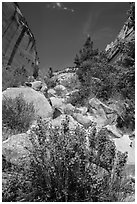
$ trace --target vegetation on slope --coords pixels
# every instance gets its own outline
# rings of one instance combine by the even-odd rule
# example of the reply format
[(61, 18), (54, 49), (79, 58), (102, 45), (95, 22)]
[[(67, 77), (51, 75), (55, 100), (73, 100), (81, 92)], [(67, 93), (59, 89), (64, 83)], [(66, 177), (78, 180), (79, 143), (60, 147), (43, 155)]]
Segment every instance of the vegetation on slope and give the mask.
[[(21, 94), (14, 99), (10, 98), (4, 96), (4, 98), (2, 102), (2, 118), (3, 134), (4, 136), (4, 132), (6, 134), (7, 129), (8, 131), (10, 130), (17, 133), (26, 132), (30, 126), (32, 122), (34, 119), (35, 115), (35, 111), (33, 103), (27, 103)], [(5, 137), (4, 139), (6, 139)]]
[[(53, 128), (48, 127), (40, 120), (38, 121), (38, 125), (31, 131), (30, 138), (34, 148), (30, 155), (31, 161), (29, 168), (25, 168), (23, 165), (21, 169), (14, 167), (12, 171), (10, 167), (10, 173), (14, 175), (8, 180), (8, 184), (3, 187), (3, 201), (8, 201), (49, 202), (72, 202), (80, 201), (78, 202), (95, 201), (93, 202), (102, 201), (102, 202), (109, 201), (122, 201), (129, 195), (134, 194), (134, 186), (130, 179), (124, 175), (124, 171), (127, 155), (119, 152), (116, 152), (114, 143), (110, 141), (105, 130), (101, 130), (98, 134), (94, 126), (89, 133), (89, 144), (87, 144), (86, 138), (87, 134), (84, 129), (77, 127), (74, 131), (70, 131), (68, 125), (68, 118), (66, 118), (61, 127)], [(8, 172), (8, 168), (3, 171)]]
[[(135, 118), (134, 120), (135, 98), (135, 39), (130, 40), (122, 40), (119, 42), (120, 50), (119, 48), (120, 57), (116, 62), (111, 63), (107, 57), (107, 53), (98, 50), (93, 48), (93, 43), (90, 37), (88, 37), (82, 49), (79, 51), (79, 55), (76, 55), (74, 62), (78, 69), (77, 74), (79, 79), (81, 83), (81, 87), (79, 93), (77, 93), (77, 96), (73, 96), (72, 101), (73, 104), (82, 103), (90, 97), (96, 96), (98, 98), (106, 102), (111, 99), (119, 98), (120, 99), (125, 111), (123, 113), (118, 119), (118, 127), (127, 127), (134, 131), (134, 124)], [(135, 16), (134, 13), (134, 8), (135, 10), (134, 4), (131, 4), (131, 8), (128, 13), (130, 21), (132, 21), (132, 27), (135, 22), (134, 19)]]

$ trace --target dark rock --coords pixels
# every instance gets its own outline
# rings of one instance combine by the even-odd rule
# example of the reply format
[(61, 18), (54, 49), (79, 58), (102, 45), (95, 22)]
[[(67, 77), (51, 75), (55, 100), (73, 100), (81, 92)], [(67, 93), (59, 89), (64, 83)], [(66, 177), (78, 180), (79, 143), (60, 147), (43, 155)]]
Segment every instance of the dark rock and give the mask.
[(25, 67), (25, 68), (30, 76), (35, 75), (36, 75), (36, 70), (38, 73), (38, 57), (37, 53), (35, 40), (34, 36), (29, 27), (24, 17), (19, 8), (18, 4), (11, 2), (3, 2), (2, 5), (2, 51), (3, 57), (2, 56), (3, 68), (6, 67), (13, 66), (11, 67), (18, 68)]

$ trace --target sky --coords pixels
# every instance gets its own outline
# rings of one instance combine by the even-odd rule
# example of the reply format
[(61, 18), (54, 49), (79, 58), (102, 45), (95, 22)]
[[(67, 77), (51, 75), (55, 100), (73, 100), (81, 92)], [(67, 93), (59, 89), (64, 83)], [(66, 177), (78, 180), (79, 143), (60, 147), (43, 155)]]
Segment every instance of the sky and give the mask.
[(126, 13), (129, 8), (129, 2), (65, 2), (61, 3), (51, 2), (53, 3), (45, 2), (20, 2), (19, 5), (20, 9), (27, 21), (29, 26), (35, 37), (37, 50), (40, 61), (40, 68), (47, 71), (50, 66), (55, 70), (60, 70), (70, 66), (74, 66), (73, 62), (76, 55), (82, 47), (89, 34), (93, 42), (95, 48), (99, 48), (100, 50), (104, 50), (108, 44), (115, 40), (117, 35), (126, 21), (127, 17)]

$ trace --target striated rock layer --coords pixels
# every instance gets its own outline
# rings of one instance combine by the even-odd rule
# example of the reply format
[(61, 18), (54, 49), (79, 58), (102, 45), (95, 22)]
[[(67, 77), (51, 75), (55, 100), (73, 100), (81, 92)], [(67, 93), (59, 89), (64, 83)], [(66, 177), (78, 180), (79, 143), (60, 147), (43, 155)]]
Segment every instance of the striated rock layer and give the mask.
[(134, 7), (135, 7), (134, 3), (131, 3), (131, 8), (132, 12), (129, 15), (129, 16), (124, 25), (120, 31), (117, 37), (114, 42), (112, 42), (109, 44), (107, 46), (105, 50), (107, 51), (107, 54), (110, 62), (113, 62), (117, 60), (121, 57), (121, 44), (125, 42), (128, 42), (135, 41), (135, 28), (134, 15), (133, 17), (134, 13)]
[(2, 57), (3, 69), (9, 66), (20, 68), (24, 67), (27, 71), (29, 76), (30, 75), (35, 75), (36, 71), (37, 68), (38, 70), (38, 57), (36, 47), (36, 42), (34, 36), (29, 27), (24, 17), (21, 12), (17, 3), (9, 2), (3, 2), (2, 5)]

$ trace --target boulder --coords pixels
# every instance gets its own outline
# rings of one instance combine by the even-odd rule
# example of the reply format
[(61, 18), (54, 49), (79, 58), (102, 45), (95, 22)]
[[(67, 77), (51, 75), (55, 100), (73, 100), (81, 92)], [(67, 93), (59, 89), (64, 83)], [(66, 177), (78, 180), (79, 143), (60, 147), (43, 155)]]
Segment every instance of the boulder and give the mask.
[(39, 92), (38, 92), (31, 88), (27, 87), (22, 87), (20, 88), (10, 88), (4, 91), (3, 93), (3, 97), (6, 96), (4, 97), (9, 97), (14, 99), (15, 98), (21, 94), (22, 94), (26, 102), (31, 103), (29, 102), (33, 102), (36, 114), (37, 115), (43, 118), (47, 118), (52, 117), (52, 115), (53, 111), (51, 106), (48, 101), (45, 97), (44, 95)]
[(75, 111), (75, 108), (72, 104), (68, 103), (69, 104), (64, 104), (61, 108), (64, 113), (70, 115)]
[(54, 89), (56, 92), (57, 96), (64, 96), (67, 92), (66, 88), (62, 85), (58, 85), (54, 87)]
[(119, 138), (123, 136), (121, 132), (116, 126), (117, 125), (108, 125), (106, 126), (107, 130), (112, 132), (114, 136), (114, 138)]
[(54, 89), (50, 89), (47, 91), (49, 99), (51, 97), (56, 97), (56, 91)]
[(111, 114), (115, 112), (115, 110), (109, 107), (96, 98), (93, 98), (89, 100), (89, 105), (93, 108), (97, 110), (99, 109), (103, 109), (104, 110), (106, 114)]
[(40, 90), (42, 87), (42, 82), (40, 81), (33, 81), (35, 82), (31, 82), (32, 86), (33, 89), (37, 91), (41, 91)]
[(86, 114), (88, 109), (86, 108), (88, 107), (78, 107), (80, 108), (76, 108), (76, 112), (81, 113), (83, 115), (85, 115)]
[(128, 152), (128, 155), (127, 164), (134, 165), (135, 163), (135, 146), (130, 144), (133, 144), (133, 141), (131, 141), (128, 135), (124, 135), (123, 137), (114, 139), (114, 140), (116, 147), (117, 150), (123, 152), (121, 153)]
[(28, 138), (28, 134), (24, 133), (20, 134), (14, 135), (7, 139), (8, 140), (3, 141), (2, 146), (2, 155), (5, 157), (6, 161), (10, 162), (17, 165), (22, 164), (24, 162), (28, 161), (29, 157), (29, 150), (32, 150), (32, 145), (29, 139)]
[(116, 123), (117, 115), (116, 111), (107, 106), (96, 98), (93, 98), (89, 100), (89, 105), (88, 110), (92, 116), (95, 116), (97, 124), (101, 127), (104, 126), (112, 124), (115, 124)]
[(95, 123), (86, 116), (81, 115), (83, 114), (78, 113), (73, 113), (72, 116), (75, 120), (86, 128), (89, 128), (87, 127), (94, 125), (92, 124)]
[(50, 100), (52, 104), (53, 108), (59, 108), (63, 106), (64, 100), (63, 98), (51, 97), (50, 96)]

